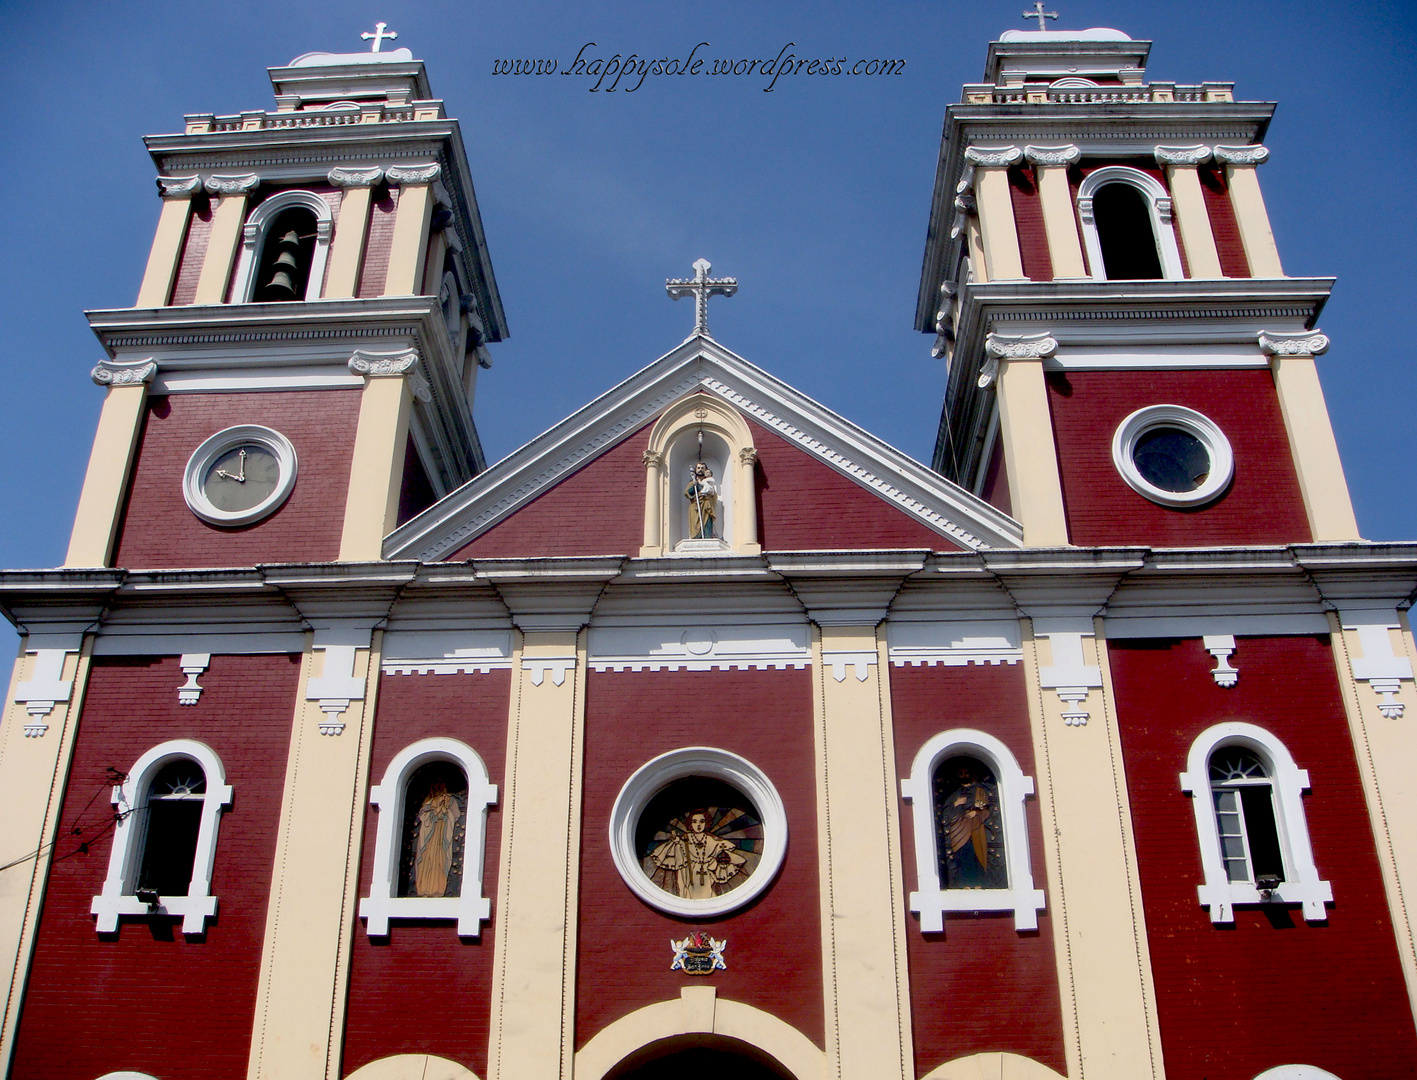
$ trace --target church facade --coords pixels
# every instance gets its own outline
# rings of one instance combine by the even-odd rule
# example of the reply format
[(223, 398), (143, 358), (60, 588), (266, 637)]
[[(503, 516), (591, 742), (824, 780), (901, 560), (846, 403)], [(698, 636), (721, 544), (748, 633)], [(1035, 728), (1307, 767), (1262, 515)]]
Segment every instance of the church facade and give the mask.
[(0, 782), (8, 817), (0, 852), (0, 1067), (15, 1080), (614, 1080), (710, 1075), (785, 1080), (1122, 1080), (1381, 1080), (1417, 1074), (1417, 733), (1409, 602), (1417, 587), (1417, 547), (1360, 538), (1316, 370), (1331, 280), (1284, 275), (1257, 179), (1273, 104), (1235, 100), (1232, 84), (1147, 81), (1148, 42), (1092, 30), (1006, 32), (944, 122), (917, 312), (948, 372), (934, 461), (917, 463), (716, 342), (708, 330), (708, 298), (736, 287), (703, 261), (669, 289), (698, 305), (690, 338), (498, 463), (485, 461), (472, 418), (477, 375), (508, 331), (459, 129), (408, 50), (306, 55), (271, 71), (276, 109), (186, 116), (182, 133), (149, 137), (162, 211), (135, 307), (87, 313), (107, 356), (93, 371), (105, 400), (64, 567), (0, 573), (0, 605), (23, 636), (0, 728)]

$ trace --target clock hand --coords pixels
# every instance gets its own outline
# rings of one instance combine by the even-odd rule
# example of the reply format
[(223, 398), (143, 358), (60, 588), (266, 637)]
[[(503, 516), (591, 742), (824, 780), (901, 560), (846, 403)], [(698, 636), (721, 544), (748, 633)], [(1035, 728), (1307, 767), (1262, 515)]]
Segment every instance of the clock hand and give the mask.
[(243, 449), (239, 451), (239, 457), (240, 469), (239, 474), (233, 474), (223, 469), (218, 469), (216, 475), (222, 478), (228, 479), (240, 483), (245, 483), (244, 469), (246, 457), (246, 451)]

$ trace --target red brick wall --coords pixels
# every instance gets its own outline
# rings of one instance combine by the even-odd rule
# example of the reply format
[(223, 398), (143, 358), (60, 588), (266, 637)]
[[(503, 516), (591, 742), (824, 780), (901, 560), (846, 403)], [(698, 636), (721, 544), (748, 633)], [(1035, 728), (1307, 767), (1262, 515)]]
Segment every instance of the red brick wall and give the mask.
[[(1241, 671), (1235, 689), (1220, 689), (1211, 678), (1212, 659), (1197, 640), (1109, 643), (1167, 1075), (1172, 1080), (1249, 1080), (1261, 1071), (1286, 1062), (1316, 1065), (1348, 1080), (1380, 1080), (1413, 1075), (1417, 1041), (1328, 637), (1241, 638), (1231, 662)], [(1214, 926), (1196, 898), (1202, 875), (1192, 805), (1178, 784), (1192, 743), (1203, 730), (1228, 719), (1262, 726), (1282, 741), (1313, 784), (1303, 801), (1317, 869), (1335, 893), (1326, 925), (1306, 925), (1298, 908), (1283, 908), (1272, 919), (1256, 908), (1237, 908), (1233, 926)]]
[[(944, 1062), (975, 1053), (1003, 1051), (1022, 1054), (1065, 1074), (1061, 1010), (1050, 913), (1040, 912), (1037, 932), (1017, 932), (1011, 912), (979, 915), (946, 914), (944, 934), (922, 934), (916, 915), (907, 914), (907, 941), (916, 1073), (922, 1076)], [(890, 671), (897, 774), (907, 779), (915, 756), (928, 739), (945, 730), (962, 727), (979, 729), (1000, 739), (1012, 751), (1025, 775), (1036, 775), (1022, 665), (982, 665), (965, 667), (893, 666)], [(1036, 799), (1028, 798), (1026, 808), (1035, 888), (1046, 888), (1041, 822)], [(918, 886), (910, 805), (899, 801), (906, 895)]]
[(1229, 195), (1227, 181), (1223, 169), (1201, 167), (1198, 171), (1210, 223), (1224, 276), (1231, 278), (1245, 278), (1251, 276), (1239, 231), (1237, 220)]
[(437, 495), (419, 456), (411, 434), (406, 443), (403, 474), (401, 484), (397, 523), (401, 525), (437, 501)]
[[(137, 1070), (168, 1080), (245, 1080), (298, 670), (298, 656), (216, 656), (200, 679), (205, 691), (195, 706), (178, 706), (176, 688), (185, 681), (176, 658), (102, 658), (94, 660), (60, 819), (59, 840), (45, 898), (15, 1050), (12, 1080), (91, 1080), (110, 1071)], [(113, 810), (105, 766), (128, 770), (150, 748), (174, 738), (194, 738), (211, 746), (224, 765), (234, 799), (221, 818), (211, 889), (220, 904), (202, 939), (185, 939), (178, 920), (122, 920), (117, 934), (98, 936), (89, 905), (103, 888), (111, 846), (111, 832), (102, 825)], [(76, 824), (85, 827), (80, 837), (69, 834)]]
[[(1071, 543), (1085, 545), (1126, 543), (1171, 546), (1308, 542), (1310, 532), (1273, 381), (1267, 369), (1242, 370), (1053, 372), (1046, 376)], [(1235, 456), (1234, 482), (1216, 501), (1198, 509), (1174, 509), (1153, 503), (1127, 485), (1112, 462), (1111, 440), (1122, 419), (1138, 408), (1165, 402), (1195, 409), (1213, 420), (1230, 440)]]
[(210, 238), (213, 206), (212, 201), (204, 197), (197, 197), (192, 200), (192, 207), (174, 281), (170, 303), (175, 306), (191, 304), (194, 299), (201, 270)]
[(1008, 170), (1011, 198), (1022, 262), (1024, 276), (1034, 281), (1052, 281), (1053, 272), (1035, 170), (1016, 165)]
[[(712, 982), (720, 997), (750, 1004), (785, 1020), (821, 1047), (824, 1038), (811, 673), (804, 670), (590, 673), (587, 684), (575, 1041), (578, 1049), (606, 1025), (644, 1005), (679, 997), (681, 986)], [(764, 771), (781, 795), (789, 822), (789, 848), (781, 872), (772, 886), (747, 908), (700, 926), (727, 940), (726, 968), (705, 980), (670, 971), (670, 943), (695, 925), (665, 915), (636, 898), (614, 869), (608, 845), (609, 818), (615, 798), (630, 775), (651, 758), (676, 748), (707, 744), (738, 753)]]
[(398, 188), (380, 187), (375, 189), (371, 200), (364, 255), (356, 295), (361, 298), (381, 296), (384, 292), (391, 249), (398, 194)]
[[(130, 484), (113, 564), (133, 568), (252, 565), (263, 562), (333, 560), (338, 554), (360, 395), (357, 389), (213, 394), (177, 394), (151, 398)], [(295, 447), (298, 459), (297, 483), (284, 505), (259, 522), (235, 528), (217, 527), (194, 516), (183, 497), (183, 474), (192, 452), (213, 433), (240, 423), (260, 423), (283, 433)]]
[[(494, 908), (492, 921), (483, 923), (479, 938), (459, 939), (454, 923), (393, 920), (388, 939), (370, 939), (361, 920), (353, 940), (342, 1071), (347, 1074), (373, 1060), (396, 1054), (430, 1054), (454, 1060), (485, 1077), (495, 929), (499, 914)], [(483, 895), (495, 899), (499, 861), (510, 671), (481, 674), (382, 676), (371, 755), (371, 785), (380, 782), (391, 759), (408, 745), (428, 737), (457, 738), (478, 752), (498, 789), (499, 803), (488, 810)], [(370, 806), (366, 812), (363, 855), (359, 879), (361, 897), (369, 895), (379, 814)]]
[(1012, 514), (1011, 497), (1004, 457), (1004, 450), (1002, 444), (996, 442), (988, 465), (984, 484), (980, 493), (983, 499), (1006, 514)]

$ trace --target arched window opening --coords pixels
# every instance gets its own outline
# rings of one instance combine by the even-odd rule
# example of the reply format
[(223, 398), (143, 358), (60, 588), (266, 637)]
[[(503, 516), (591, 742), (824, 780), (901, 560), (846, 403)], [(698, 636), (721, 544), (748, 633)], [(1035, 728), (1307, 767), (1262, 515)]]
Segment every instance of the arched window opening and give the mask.
[(1232, 882), (1252, 882), (1262, 887), (1274, 888), (1286, 878), (1276, 820), (1271, 779), (1266, 768), (1255, 751), (1239, 746), (1227, 746), (1217, 750), (1211, 757), (1210, 778), (1218, 829), (1228, 880)]
[(997, 780), (989, 766), (975, 757), (959, 755), (948, 758), (936, 767), (932, 779), (937, 848), (941, 885), (947, 889), (1008, 888), (1002, 817)]
[(201, 767), (192, 759), (180, 758), (169, 762), (160, 769), (149, 787), (142, 812), (147, 819), (136, 891), (167, 895), (186, 895), (191, 879), (196, 854), (206, 787), (206, 779)]
[(467, 826), (467, 781), (464, 772), (450, 761), (435, 761), (417, 769), (408, 782), (404, 807), (398, 895), (402, 897), (455, 897), (461, 894)]
[(1164, 278), (1147, 200), (1140, 190), (1128, 183), (1110, 183), (1099, 188), (1093, 198), (1093, 211), (1107, 280), (1142, 280)]
[(305, 298), (313, 262), (317, 236), (317, 221), (314, 213), (305, 207), (291, 207), (274, 218), (267, 230), (255, 278), (256, 284), (252, 299), (259, 302), (287, 302)]

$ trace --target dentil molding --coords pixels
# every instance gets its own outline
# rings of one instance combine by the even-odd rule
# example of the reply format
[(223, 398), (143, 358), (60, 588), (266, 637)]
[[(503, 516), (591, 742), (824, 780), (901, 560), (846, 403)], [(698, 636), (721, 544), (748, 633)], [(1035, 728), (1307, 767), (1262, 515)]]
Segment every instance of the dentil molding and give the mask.
[(353, 188), (372, 187), (378, 184), (384, 177), (384, 171), (381, 167), (358, 168), (335, 167), (328, 172), (328, 180), (332, 185), (343, 188)]
[(211, 194), (225, 196), (240, 194), (248, 194), (256, 189), (261, 182), (259, 175), (253, 173), (229, 176), (220, 176), (214, 175), (207, 178), (204, 185), (207, 192)]
[(1261, 331), (1258, 336), (1258, 343), (1262, 351), (1269, 355), (1290, 356), (1304, 355), (1317, 356), (1326, 352), (1330, 345), (1330, 339), (1319, 330), (1315, 330), (1295, 333)]
[(91, 370), (91, 377), (95, 383), (106, 386), (111, 385), (118, 386), (148, 383), (154, 378), (158, 370), (158, 364), (151, 359), (136, 361), (126, 361), (102, 360)]

